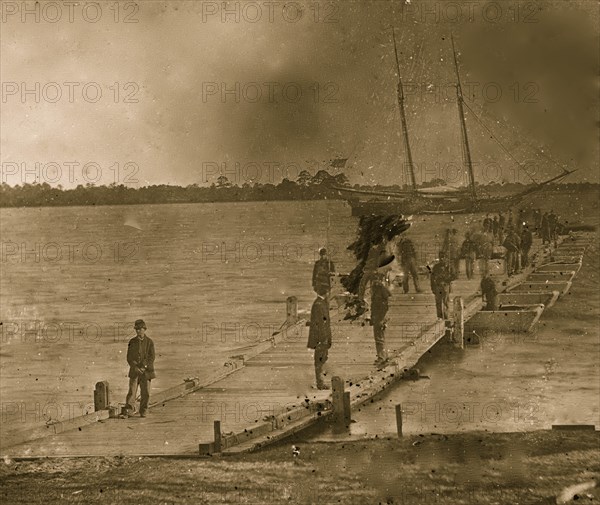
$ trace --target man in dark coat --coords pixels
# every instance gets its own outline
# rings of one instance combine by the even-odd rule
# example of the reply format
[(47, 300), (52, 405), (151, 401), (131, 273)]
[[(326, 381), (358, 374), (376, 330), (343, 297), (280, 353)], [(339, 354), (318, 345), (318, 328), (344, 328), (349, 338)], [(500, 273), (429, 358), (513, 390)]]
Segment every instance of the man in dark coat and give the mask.
[(542, 217), (541, 220), (541, 228), (542, 244), (545, 245), (546, 243), (550, 243), (551, 239), (550, 230), (550, 225), (548, 212), (545, 212)]
[(453, 279), (458, 278), (460, 258), (460, 249), (458, 241), (458, 232), (456, 228), (447, 230), (442, 249), (445, 257), (448, 263), (448, 267)]
[(525, 267), (529, 265), (529, 252), (532, 246), (533, 240), (533, 235), (531, 231), (527, 225), (524, 225), (521, 235), (521, 258), (522, 266)]
[(389, 299), (391, 292), (386, 284), (385, 277), (390, 268), (391, 263), (394, 259), (394, 256), (388, 256), (381, 259), (379, 267), (371, 284), (371, 324), (373, 328), (376, 351), (377, 356), (374, 364), (380, 367), (385, 366), (388, 360), (387, 352), (385, 348), (385, 331), (387, 324), (387, 314), (389, 306)]
[(328, 294), (331, 290), (331, 276), (335, 271), (335, 267), (332, 261), (328, 258), (326, 249), (322, 247), (319, 251), (320, 258), (316, 261), (313, 269), (312, 284), (313, 290), (318, 293), (318, 286), (324, 286)]
[(495, 283), (490, 275), (486, 274), (481, 281), (481, 288), (482, 298), (484, 302), (486, 302), (485, 310), (490, 311), (497, 311), (499, 306), (498, 301), (498, 296), (497, 289)]
[(483, 231), (484, 233), (488, 233), (492, 231), (492, 220), (489, 215), (487, 213), (483, 221)]
[(499, 231), (500, 233), (499, 226), (499, 222), (497, 216), (494, 216), (494, 217), (492, 221), (492, 233), (494, 241), (494, 243), (498, 243), (499, 239)]
[(454, 278), (452, 274), (446, 254), (444, 252), (440, 252), (440, 261), (434, 265), (431, 271), (431, 276), (430, 280), (432, 292), (434, 293), (435, 297), (437, 317), (441, 319), (448, 319), (448, 313), (449, 299), (451, 283)]
[(542, 212), (540, 208), (537, 208), (535, 212), (535, 231), (537, 236), (541, 238), (542, 234), (542, 216), (543, 216)]
[(465, 267), (467, 279), (472, 279), (473, 275), (474, 268), (474, 264), (477, 256), (477, 247), (476, 243), (472, 240), (469, 232), (465, 232), (465, 239), (461, 247), (461, 255), (465, 260)]
[(323, 367), (328, 359), (328, 352), (331, 346), (332, 339), (330, 323), (329, 305), (326, 297), (328, 292), (326, 286), (317, 285), (317, 297), (314, 301), (311, 310), (311, 319), (307, 347), (314, 350), (314, 363), (317, 389), (324, 390), (329, 389), (323, 378)]
[(135, 321), (134, 328), (136, 332), (136, 336), (131, 339), (128, 344), (127, 361), (130, 367), (128, 375), (129, 379), (129, 390), (126, 398), (125, 415), (132, 415), (134, 408), (138, 385), (141, 391), (140, 411), (140, 417), (146, 417), (147, 411), (148, 410), (150, 382), (156, 375), (154, 370), (155, 352), (155, 348), (152, 339), (145, 334), (146, 329), (146, 325), (144, 321), (140, 319)]
[(400, 259), (400, 263), (403, 273), (403, 289), (404, 293), (409, 293), (409, 283), (410, 277), (412, 277), (415, 289), (417, 293), (422, 292), (419, 285), (417, 266), (417, 257), (414, 245), (412, 241), (406, 237), (402, 237), (397, 246), (397, 253)]
[(498, 244), (502, 244), (504, 240), (505, 231), (506, 227), (506, 219), (502, 212), (499, 213), (498, 222), (499, 231), (498, 236)]
[(558, 229), (558, 217), (552, 209), (548, 216), (549, 232), (550, 239), (554, 242), (554, 246), (557, 247)]
[(520, 253), (520, 238), (512, 228), (508, 229), (508, 233), (503, 245), (506, 249), (506, 264), (507, 274), (510, 276), (519, 272), (519, 260), (518, 256)]

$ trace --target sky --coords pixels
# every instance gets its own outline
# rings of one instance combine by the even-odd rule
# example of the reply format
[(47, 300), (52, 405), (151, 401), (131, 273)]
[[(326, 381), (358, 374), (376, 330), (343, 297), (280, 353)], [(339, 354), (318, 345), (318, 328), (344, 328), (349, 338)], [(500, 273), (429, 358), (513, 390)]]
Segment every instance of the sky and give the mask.
[(402, 141), (396, 88), (398, 77), (392, 41), (392, 26), (397, 38), (399, 75), (403, 79), (408, 133), (418, 182), (440, 178), (457, 187), (466, 183), (459, 125), (451, 35), (455, 44), (466, 107), (465, 116), (476, 179), (482, 183), (539, 181), (568, 169), (579, 170), (565, 180), (599, 182), (599, 5), (592, 1), (465, 1), (373, 0), (329, 2), (208, 1), (28, 2), (2, 0), (0, 71), (2, 84), (0, 148), (3, 181), (12, 185), (36, 181), (69, 188), (85, 183), (142, 186), (154, 184), (208, 185), (224, 174), (232, 183), (278, 183), (284, 177), (295, 180), (302, 169), (314, 174), (335, 158), (348, 158), (345, 168), (330, 168), (334, 175), (343, 170), (353, 184), (406, 184), (406, 149)]

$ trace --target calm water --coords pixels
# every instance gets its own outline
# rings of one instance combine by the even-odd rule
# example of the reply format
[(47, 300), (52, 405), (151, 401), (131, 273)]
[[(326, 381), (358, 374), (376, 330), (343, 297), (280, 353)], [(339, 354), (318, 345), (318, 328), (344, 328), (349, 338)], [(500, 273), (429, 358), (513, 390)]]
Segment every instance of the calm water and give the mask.
[[(157, 349), (155, 390), (169, 387), (189, 376), (201, 376), (207, 363), (219, 363), (234, 350), (268, 338), (285, 319), (285, 298), (295, 294), (301, 309), (309, 309), (313, 298), (310, 279), (319, 246), (329, 245), (338, 271), (349, 271), (355, 262), (344, 248), (354, 240), (357, 222), (343, 202), (264, 202), (254, 203), (189, 204), (142, 206), (82, 207), (0, 210), (2, 241), (0, 307), (2, 324), (0, 389), (3, 431), (93, 410), (93, 386), (99, 380), (109, 380), (114, 401), (123, 401), (127, 383), (126, 342), (133, 335), (132, 324), (136, 318), (144, 318)], [(481, 350), (480, 368), (469, 365), (473, 394), (494, 389), (495, 375), (510, 366), (514, 373), (514, 388), (527, 396), (525, 385), (537, 371), (532, 369), (527, 356), (514, 355), (511, 364), (502, 363), (506, 356)], [(450, 224), (462, 230), (480, 216), (462, 216), (454, 223), (447, 217), (416, 217), (411, 232), (418, 242), (421, 260), (435, 256), (440, 233)], [(570, 376), (570, 389), (559, 400), (567, 405), (569, 393), (590, 385), (585, 374)], [(535, 348), (542, 363), (555, 351), (555, 346)], [(443, 356), (430, 365), (435, 368), (449, 361)], [(450, 392), (453, 385), (447, 380), (441, 384)], [(470, 358), (454, 356), (450, 360), (460, 362)]]

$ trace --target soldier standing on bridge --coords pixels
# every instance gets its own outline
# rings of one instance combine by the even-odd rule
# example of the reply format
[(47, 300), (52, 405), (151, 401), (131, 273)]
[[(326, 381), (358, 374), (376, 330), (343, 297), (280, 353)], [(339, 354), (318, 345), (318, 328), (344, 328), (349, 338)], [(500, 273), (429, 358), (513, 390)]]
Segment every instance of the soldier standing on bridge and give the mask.
[(331, 290), (331, 276), (335, 271), (335, 267), (332, 261), (328, 258), (326, 249), (322, 247), (319, 251), (320, 258), (316, 261), (313, 269), (312, 284), (313, 290), (318, 293), (318, 286), (325, 286), (328, 296)]
[(409, 293), (409, 283), (410, 277), (412, 277), (416, 292), (421, 293), (422, 291), (419, 285), (417, 266), (417, 260), (415, 248), (413, 243), (408, 237), (402, 237), (397, 246), (397, 253), (400, 258), (400, 262), (403, 273), (403, 289), (404, 293)]
[(484, 302), (486, 302), (485, 310), (490, 311), (498, 311), (498, 295), (496, 286), (494, 281), (490, 275), (486, 274), (481, 281), (481, 288), (482, 298)]
[(448, 314), (449, 298), (451, 283), (454, 278), (450, 269), (448, 259), (444, 251), (440, 251), (440, 261), (434, 265), (431, 271), (431, 276), (430, 280), (432, 292), (434, 293), (436, 305), (437, 317), (441, 319), (448, 319)]
[(554, 247), (557, 247), (558, 229), (558, 217), (552, 209), (548, 216), (549, 232), (550, 238), (554, 243)]
[(545, 245), (546, 243), (550, 243), (551, 238), (550, 233), (550, 226), (548, 212), (545, 212), (542, 217), (541, 220), (541, 228), (542, 244)]
[(313, 303), (311, 310), (311, 319), (307, 347), (314, 350), (314, 364), (317, 389), (322, 390), (330, 389), (323, 379), (323, 367), (328, 359), (328, 352), (331, 346), (332, 340), (330, 322), (329, 305), (326, 298), (328, 291), (327, 286), (318, 283), (316, 288), (317, 296)]
[(150, 395), (149, 391), (151, 379), (157, 377), (154, 370), (155, 352), (154, 344), (151, 338), (145, 335), (146, 325), (144, 321), (140, 319), (135, 321), (134, 326), (137, 335), (128, 342), (127, 361), (130, 367), (128, 376), (129, 378), (129, 388), (126, 400), (124, 417), (133, 414), (138, 385), (141, 391), (140, 411), (140, 417), (146, 417)]
[(496, 216), (495, 215), (492, 221), (492, 232), (494, 243), (497, 244), (499, 243), (499, 224), (498, 217)]
[(483, 220), (483, 224), (482, 228), (484, 233), (490, 233), (492, 230), (492, 220), (489, 215), (490, 214), (486, 214), (485, 218)]
[(443, 245), (442, 250), (447, 261), (453, 280), (458, 277), (460, 257), (460, 250), (458, 242), (457, 229), (453, 228), (447, 230)]
[(499, 213), (498, 222), (499, 229), (498, 240), (498, 244), (501, 246), (504, 240), (504, 235), (506, 224), (506, 219), (502, 212)]
[(521, 235), (521, 253), (522, 257), (521, 260), (523, 268), (529, 266), (529, 252), (532, 246), (533, 240), (533, 235), (528, 225), (524, 222), (523, 229)]
[(461, 255), (465, 260), (465, 267), (467, 279), (471, 280), (473, 276), (474, 266), (477, 254), (477, 247), (475, 242), (471, 238), (470, 232), (465, 232), (465, 239), (461, 247)]
[(379, 367), (383, 367), (387, 364), (388, 360), (387, 352), (385, 346), (385, 331), (387, 324), (387, 314), (389, 306), (388, 302), (391, 292), (387, 285), (386, 279), (386, 275), (390, 268), (395, 256), (391, 255), (381, 259), (378, 269), (371, 284), (371, 324), (373, 328), (376, 351), (377, 356), (374, 364)]
[(507, 275), (510, 276), (519, 272), (519, 266), (518, 257), (520, 250), (520, 239), (512, 227), (508, 229), (508, 233), (503, 245), (506, 249), (506, 265)]

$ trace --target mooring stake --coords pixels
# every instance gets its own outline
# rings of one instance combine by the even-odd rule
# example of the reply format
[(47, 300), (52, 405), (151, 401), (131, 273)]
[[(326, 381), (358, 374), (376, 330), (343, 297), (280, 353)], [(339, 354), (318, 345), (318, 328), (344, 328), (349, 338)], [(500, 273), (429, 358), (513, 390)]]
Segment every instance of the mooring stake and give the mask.
[(221, 451), (222, 446), (221, 431), (221, 421), (219, 420), (215, 420), (214, 423), (214, 452), (216, 453), (220, 453)]
[(402, 432), (403, 428), (402, 423), (402, 408), (401, 404), (397, 404), (395, 407), (396, 418), (397, 432), (399, 438), (402, 438), (403, 434)]
[(107, 381), (101, 381), (96, 383), (94, 393), (94, 410), (96, 411), (108, 409), (110, 401), (109, 394), (109, 385)]

